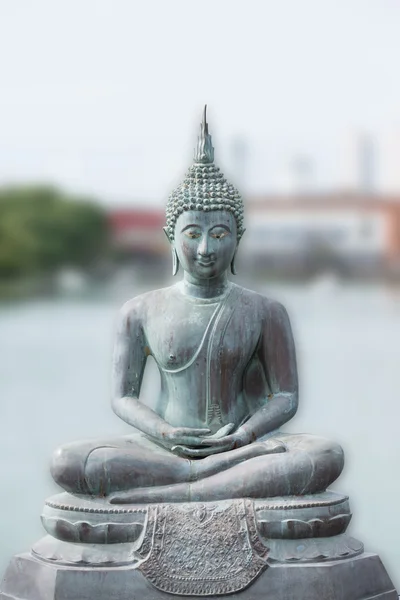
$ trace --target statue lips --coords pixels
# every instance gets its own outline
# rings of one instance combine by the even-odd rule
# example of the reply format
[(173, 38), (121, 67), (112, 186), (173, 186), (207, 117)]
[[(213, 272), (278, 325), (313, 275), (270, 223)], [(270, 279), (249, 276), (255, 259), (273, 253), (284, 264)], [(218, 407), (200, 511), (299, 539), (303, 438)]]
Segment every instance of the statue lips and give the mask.
[(215, 258), (211, 258), (211, 256), (208, 258), (201, 256), (199, 256), (196, 260), (199, 265), (204, 267), (211, 266), (215, 264), (216, 260)]
[(213, 266), (215, 263), (215, 261), (213, 260), (209, 261), (198, 261), (198, 263), (199, 265), (204, 267)]

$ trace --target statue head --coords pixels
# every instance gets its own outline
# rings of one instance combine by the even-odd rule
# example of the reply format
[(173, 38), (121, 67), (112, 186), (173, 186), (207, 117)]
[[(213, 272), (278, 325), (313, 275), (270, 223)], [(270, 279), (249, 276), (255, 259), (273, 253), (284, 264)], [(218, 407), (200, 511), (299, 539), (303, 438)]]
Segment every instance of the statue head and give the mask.
[(234, 259), (238, 244), (244, 232), (243, 223), (243, 201), (238, 191), (226, 179), (214, 162), (214, 150), (208, 128), (205, 105), (197, 146), (195, 150), (194, 160), (183, 181), (169, 196), (166, 209), (166, 226), (164, 230), (171, 244), (174, 264), (173, 271), (175, 275), (181, 262), (184, 269), (202, 278), (210, 278), (221, 274), (221, 269), (226, 270), (231, 264), (231, 271), (235, 274)]

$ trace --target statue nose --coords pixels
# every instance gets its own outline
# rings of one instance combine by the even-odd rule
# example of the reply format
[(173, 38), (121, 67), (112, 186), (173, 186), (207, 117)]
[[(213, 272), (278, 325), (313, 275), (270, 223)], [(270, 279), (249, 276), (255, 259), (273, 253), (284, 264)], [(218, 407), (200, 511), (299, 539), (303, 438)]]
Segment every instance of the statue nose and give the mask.
[(207, 236), (203, 236), (198, 247), (197, 253), (199, 254), (197, 255), (204, 257), (209, 256), (209, 252), (208, 241)]

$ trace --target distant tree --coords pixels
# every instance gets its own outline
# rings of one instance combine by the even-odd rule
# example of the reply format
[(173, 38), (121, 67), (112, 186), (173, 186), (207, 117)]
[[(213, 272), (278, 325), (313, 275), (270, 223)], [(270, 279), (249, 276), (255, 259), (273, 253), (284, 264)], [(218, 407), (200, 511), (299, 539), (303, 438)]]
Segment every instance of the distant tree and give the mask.
[(0, 187), (0, 277), (15, 277), (44, 272), (52, 272), (64, 266), (87, 268), (103, 257), (108, 251), (109, 232), (107, 216), (102, 208), (91, 199), (67, 195), (55, 188), (47, 186)]

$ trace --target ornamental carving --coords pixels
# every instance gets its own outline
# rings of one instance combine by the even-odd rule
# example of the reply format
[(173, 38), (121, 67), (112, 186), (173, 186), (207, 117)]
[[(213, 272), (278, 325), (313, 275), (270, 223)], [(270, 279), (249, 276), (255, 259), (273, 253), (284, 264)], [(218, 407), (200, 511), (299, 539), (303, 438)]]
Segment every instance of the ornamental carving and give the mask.
[(148, 556), (139, 567), (148, 580), (158, 589), (173, 594), (206, 596), (232, 593), (245, 589), (267, 566), (268, 549), (260, 541), (256, 526), (253, 503), (247, 500), (236, 500), (228, 504), (180, 505), (160, 505), (152, 511), (149, 522), (149, 528), (153, 526), (153, 536), (149, 530), (140, 552), (143, 557)]

